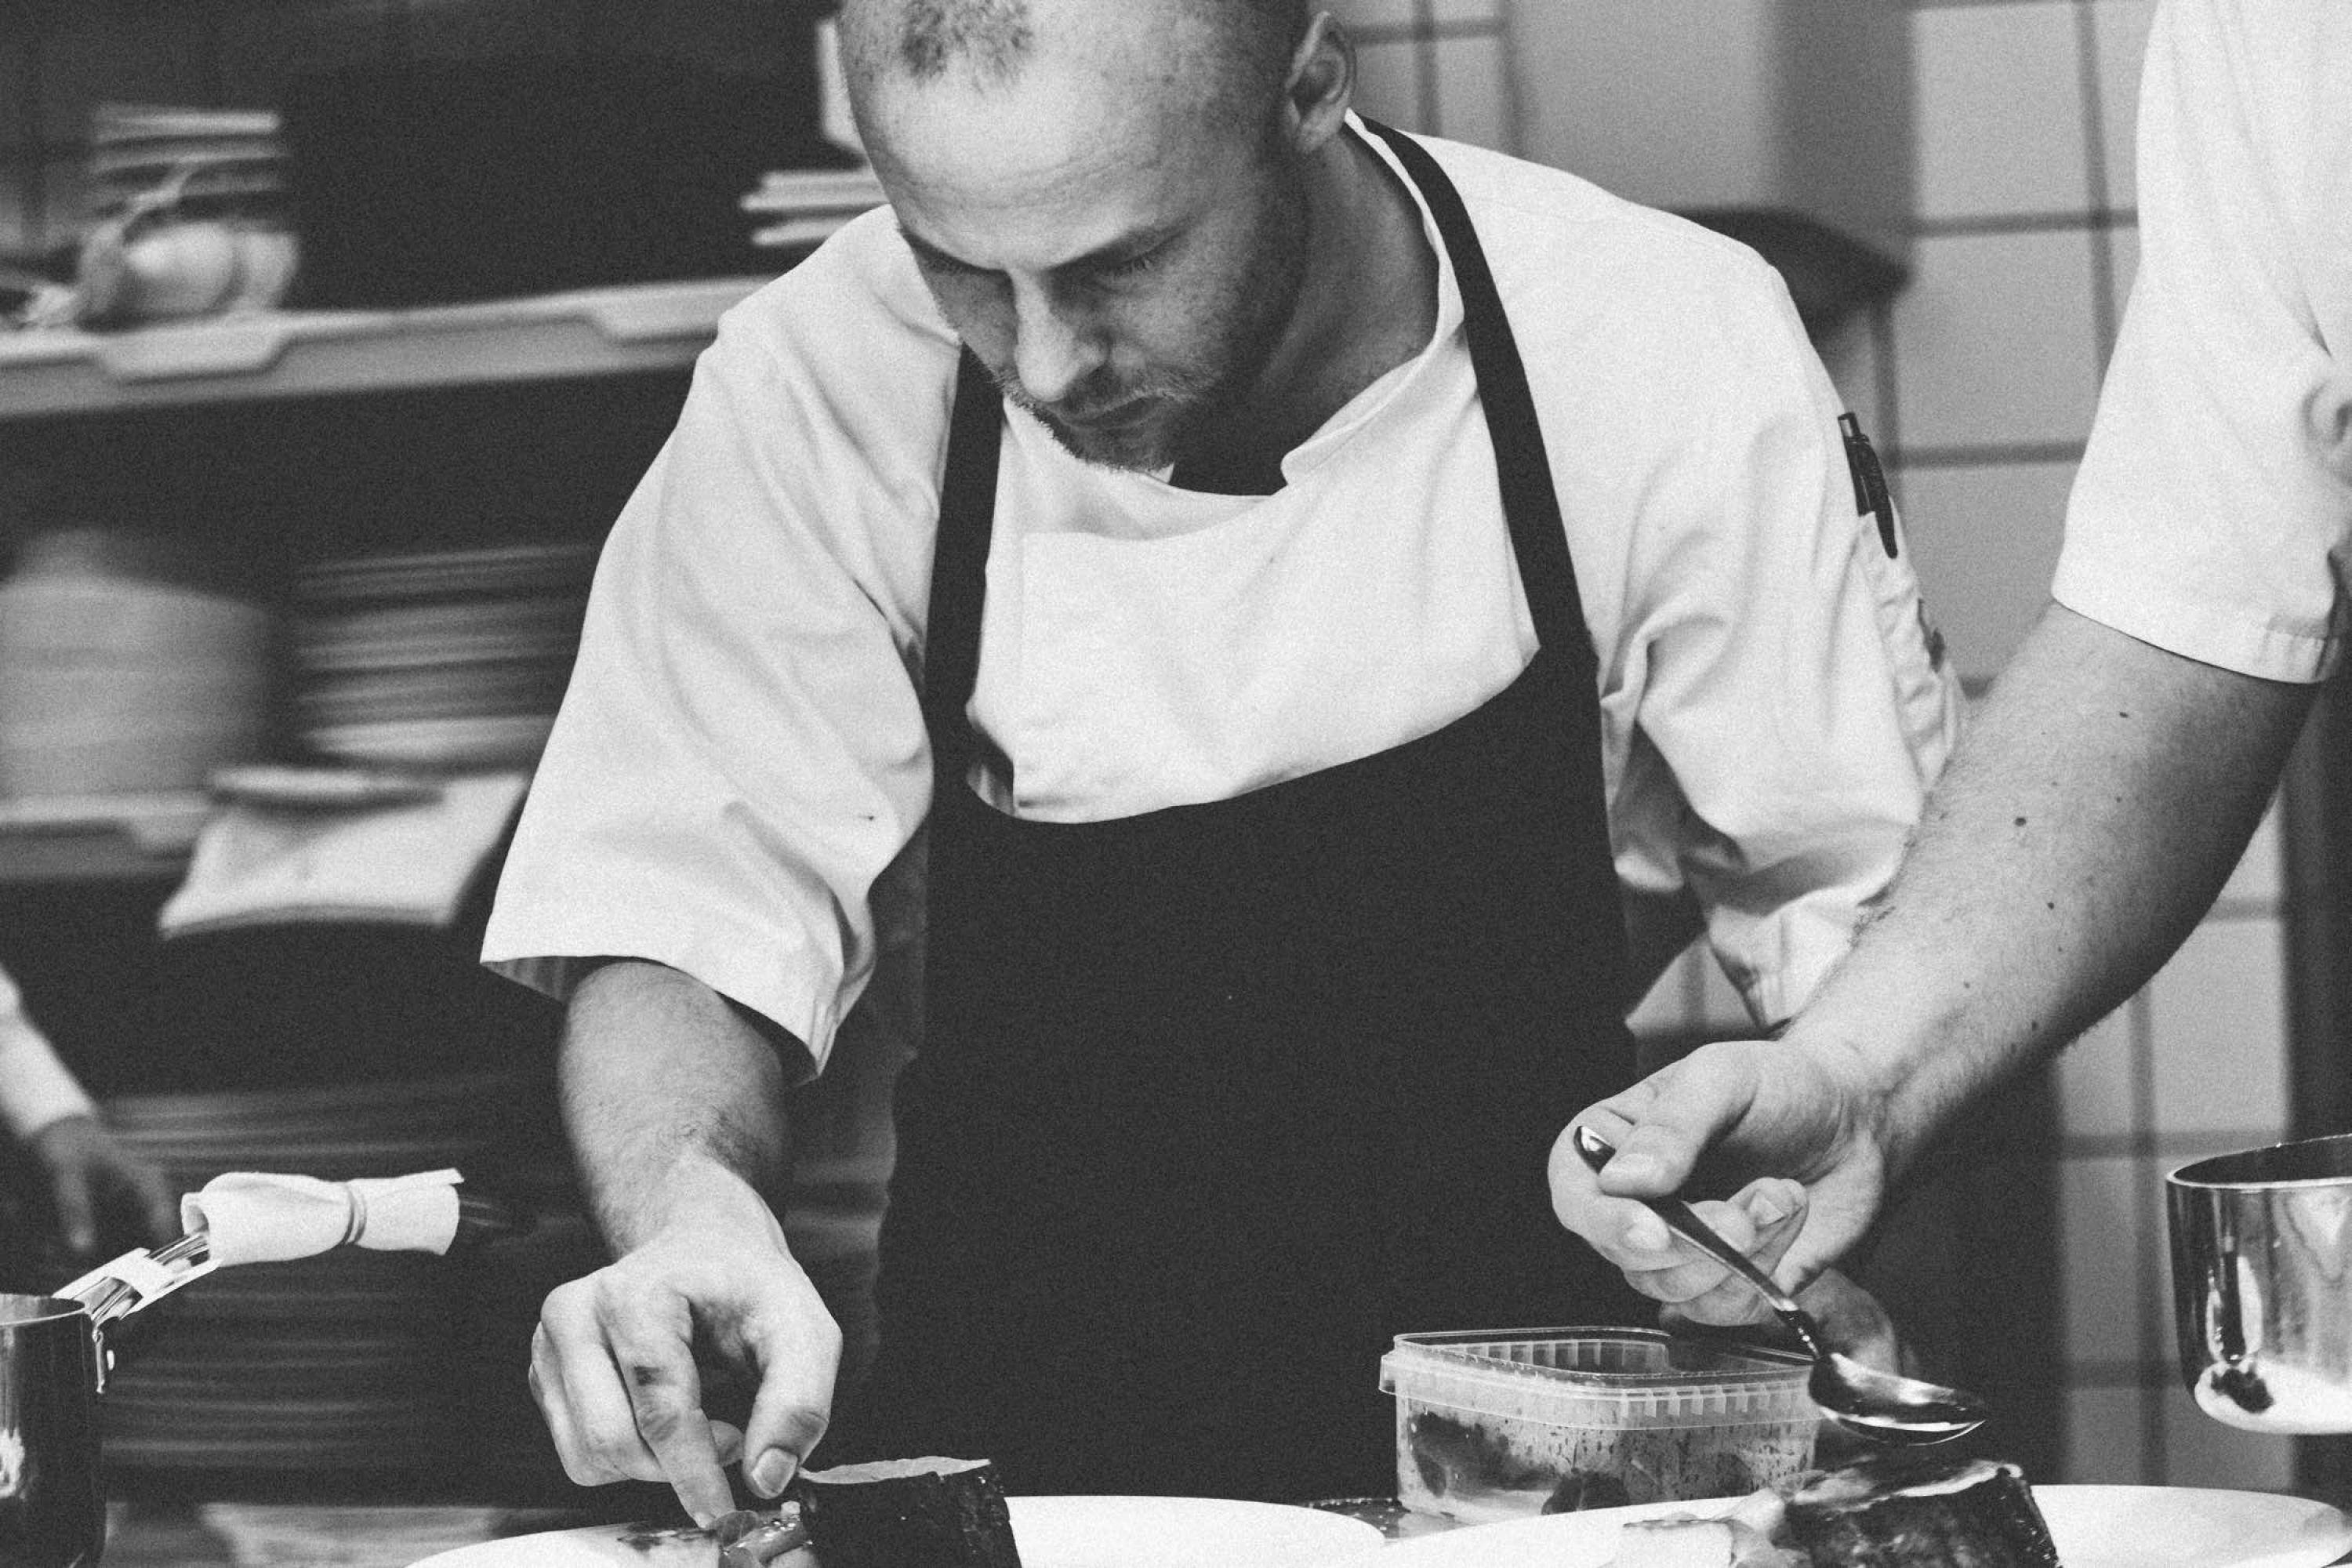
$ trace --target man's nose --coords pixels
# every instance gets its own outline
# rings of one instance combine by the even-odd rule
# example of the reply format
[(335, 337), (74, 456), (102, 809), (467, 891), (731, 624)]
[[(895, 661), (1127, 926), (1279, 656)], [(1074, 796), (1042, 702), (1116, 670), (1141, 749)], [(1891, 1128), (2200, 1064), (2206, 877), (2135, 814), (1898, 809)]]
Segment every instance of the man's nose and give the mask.
[(1106, 359), (1106, 352), (1098, 332), (1068, 303), (1040, 290), (1016, 290), (1014, 366), (1024, 392), (1038, 402), (1050, 405), (1060, 402)]

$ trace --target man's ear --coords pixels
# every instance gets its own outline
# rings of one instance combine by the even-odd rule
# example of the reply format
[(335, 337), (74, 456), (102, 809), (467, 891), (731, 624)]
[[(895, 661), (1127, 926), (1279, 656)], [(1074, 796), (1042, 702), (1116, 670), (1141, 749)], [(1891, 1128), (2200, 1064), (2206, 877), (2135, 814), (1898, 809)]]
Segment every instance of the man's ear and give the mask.
[(1286, 118), (1296, 151), (1312, 153), (1331, 140), (1342, 128), (1352, 100), (1356, 66), (1353, 43), (1329, 12), (1318, 12), (1293, 54), (1285, 87)]

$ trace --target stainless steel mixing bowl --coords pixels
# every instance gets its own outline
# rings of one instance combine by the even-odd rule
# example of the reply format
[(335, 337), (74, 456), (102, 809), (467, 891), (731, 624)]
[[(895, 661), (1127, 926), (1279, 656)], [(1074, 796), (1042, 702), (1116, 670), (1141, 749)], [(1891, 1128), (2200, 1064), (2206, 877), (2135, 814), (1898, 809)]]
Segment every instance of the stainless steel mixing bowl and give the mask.
[(2258, 1432), (2307, 1434), (2352, 1432), (2352, 1134), (2278, 1144), (2199, 1161), (2174, 1171), (2166, 1181), (2176, 1323), (2182, 1373), (2201, 1408), (2227, 1425)]

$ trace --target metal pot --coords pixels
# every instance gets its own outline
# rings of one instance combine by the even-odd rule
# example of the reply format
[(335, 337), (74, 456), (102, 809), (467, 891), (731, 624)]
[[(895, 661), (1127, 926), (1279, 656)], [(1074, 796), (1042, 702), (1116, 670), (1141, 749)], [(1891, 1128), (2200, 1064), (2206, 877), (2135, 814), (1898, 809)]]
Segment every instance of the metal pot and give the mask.
[(84, 1303), (63, 1298), (0, 1294), (0, 1563), (26, 1568), (56, 1568), (97, 1562), (105, 1540), (105, 1510), (100, 1463), (97, 1406), (102, 1353), (98, 1331)]
[(103, 1548), (106, 1521), (97, 1404), (112, 1362), (105, 1342), (106, 1327), (215, 1268), (202, 1234), (156, 1250), (130, 1252), (67, 1286), (55, 1297), (0, 1294), (0, 1564), (7, 1568), (67, 1568), (98, 1562)]
[[(0, 1293), (0, 1568), (70, 1568), (98, 1563), (103, 1548), (106, 1521), (98, 1404), (112, 1364), (108, 1327), (220, 1268), (209, 1233), (195, 1230), (160, 1249), (130, 1251), (46, 1297)], [(453, 1170), (404, 1179), (341, 1184), (352, 1200), (352, 1223), (339, 1244), (331, 1236), (318, 1245), (374, 1245), (440, 1252), (529, 1229), (536, 1216), (513, 1200), (463, 1187)], [(366, 1203), (352, 1188), (397, 1186), (418, 1181), (457, 1188), (456, 1227), (427, 1241), (365, 1239)]]
[(2178, 1341), (2183, 1376), (2203, 1411), (2229, 1426), (2269, 1434), (2352, 1433), (2352, 1134), (2279, 1144), (2195, 1162), (2171, 1173), (2166, 1185)]

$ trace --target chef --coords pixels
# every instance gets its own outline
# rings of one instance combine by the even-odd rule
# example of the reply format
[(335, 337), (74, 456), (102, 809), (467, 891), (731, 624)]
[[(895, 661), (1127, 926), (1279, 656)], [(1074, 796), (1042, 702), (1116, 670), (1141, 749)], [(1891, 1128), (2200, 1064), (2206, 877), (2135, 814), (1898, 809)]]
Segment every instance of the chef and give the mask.
[(1794, 1287), (1854, 1247), (1906, 1168), (1995, 1085), (2040, 1066), (2151, 978), (2195, 927), (2246, 850), (2321, 683), (2337, 669), (2352, 610), (2343, 565), (2352, 552), (2352, 8), (2335, 0), (2163, 0), (2152, 23), (2138, 106), (2138, 272), (2070, 502), (2051, 602), (1991, 690), (1887, 901), (1836, 975), (1776, 1039), (1714, 1044), (1591, 1110), (1621, 1151), (1600, 1182), (1564, 1147), (1552, 1163), (1558, 1211), (1649, 1293), (1700, 1321), (1733, 1324), (1756, 1317), (1754, 1292), (1714, 1264), (1683, 1252), (1634, 1196), (1677, 1191), (1703, 1157), (1717, 1182), (1762, 1171), (1780, 1194), (1803, 1177), (1802, 1207), (1766, 1236), (1759, 1258)]
[[(772, 1496), (827, 1432), (825, 1457), (985, 1455), (1017, 1491), (1174, 1491), (1287, 1499), (1391, 1489), (1392, 1420), (1374, 1369), (1394, 1332), (1626, 1319), (1634, 1300), (1549, 1213), (1544, 1154), (1572, 1110), (1632, 1079), (1626, 1009), (1704, 913), (1716, 951), (1760, 1020), (1785, 1016), (1831, 964), (1898, 856), (1956, 721), (1890, 510), (1856, 508), (1864, 463), (1776, 275), (1750, 251), (1556, 172), (1358, 119), (1346, 34), (1295, 0), (849, 0), (842, 19), (854, 108), (889, 201), (730, 314), (603, 558), (576, 672), (503, 876), (485, 956), (569, 1000), (562, 1081), (586, 1191), (615, 1260), (547, 1300), (530, 1374), (556, 1446), (574, 1479), (667, 1479), (698, 1518), (729, 1507), (722, 1458)], [(882, 1242), (879, 1360), (862, 1389), (835, 1388), (840, 1339), (770, 1207), (788, 1153), (781, 1095), (820, 1068), (920, 868), (928, 1031), (897, 1092), (898, 1158)], [(705, 1388), (722, 1375), (757, 1387), (740, 1436), (708, 1419)], [(1722, 1221), (1751, 1241), (1770, 1194)]]

